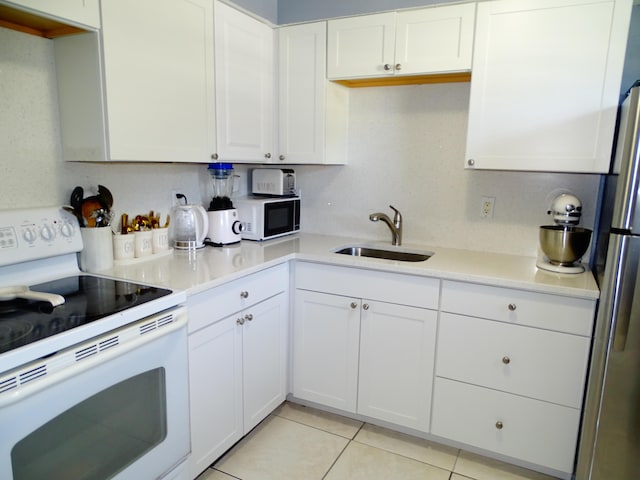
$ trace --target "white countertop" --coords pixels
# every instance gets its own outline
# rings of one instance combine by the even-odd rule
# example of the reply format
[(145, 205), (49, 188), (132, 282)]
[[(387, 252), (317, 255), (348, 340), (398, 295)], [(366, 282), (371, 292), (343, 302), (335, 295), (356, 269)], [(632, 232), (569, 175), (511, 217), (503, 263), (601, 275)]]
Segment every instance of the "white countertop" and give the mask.
[(559, 274), (537, 269), (535, 257), (526, 257), (412, 244), (404, 245), (400, 249), (416, 249), (434, 252), (434, 256), (423, 262), (404, 262), (336, 254), (332, 251), (345, 245), (360, 244), (394, 249), (389, 242), (375, 242), (342, 237), (300, 233), (294, 235), (263, 242), (243, 241), (238, 244), (225, 247), (205, 247), (195, 252), (175, 251), (171, 254), (124, 265), (117, 265), (112, 269), (100, 273), (134, 281), (185, 291), (191, 295), (274, 265), (294, 259), (392, 272), (485, 284), (596, 300), (599, 296), (599, 291), (590, 270), (580, 274)]

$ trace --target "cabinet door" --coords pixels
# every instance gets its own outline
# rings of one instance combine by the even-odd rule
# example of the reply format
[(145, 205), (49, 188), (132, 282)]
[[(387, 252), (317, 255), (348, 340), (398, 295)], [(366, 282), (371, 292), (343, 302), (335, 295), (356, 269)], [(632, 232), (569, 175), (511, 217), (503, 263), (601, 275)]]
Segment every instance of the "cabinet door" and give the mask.
[(432, 8), (402, 12), (398, 13), (396, 27), (395, 74), (408, 74), (448, 72), (470, 70), (471, 66), (475, 12), (475, 3)]
[(429, 432), (429, 424), (433, 376), (437, 318), (437, 311), (371, 301), (363, 300), (361, 326), (358, 404), (358, 413), (425, 432)]
[(347, 297), (302, 290), (297, 290), (294, 311), (293, 393), (296, 397), (354, 413), (356, 412), (359, 337), (360, 331), (360, 300)]
[(236, 324), (237, 315), (228, 317), (189, 336), (189, 372), (191, 435), (190, 478), (195, 478), (203, 471), (243, 435), (242, 386), (242, 346), (241, 327)]
[(315, 23), (281, 28), (279, 32), (279, 88), (280, 110), (279, 134), (280, 138), (279, 147), (280, 152), (278, 161), (293, 163), (323, 163), (324, 157), (326, 88), (326, 22)]
[(287, 393), (287, 340), (288, 336), (287, 295), (280, 294), (241, 312), (244, 322), (242, 326), (243, 346), (243, 376), (244, 434), (249, 431), (284, 401)]
[(215, 150), (213, 54), (213, 10), (211, 0), (141, 0), (134, 2), (123, 0), (102, 1), (102, 12), (105, 90), (108, 118), (109, 160), (122, 160), (181, 162), (207, 162)]
[(96, 28), (100, 28), (100, 17), (99, 4), (98, 0), (58, 0), (54, 1), (42, 0), (13, 0), (4, 3), (26, 7), (37, 12), (53, 16), (62, 21), (67, 21)]
[(467, 146), (467, 167), (487, 169), (582, 172), (607, 172), (609, 165), (632, 0), (500, 0), (479, 3), (474, 47)]
[(215, 3), (215, 39), (216, 103), (218, 154), (219, 159), (225, 161), (264, 162), (269, 160), (273, 152), (273, 100), (274, 96), (273, 67), (274, 34), (272, 28), (245, 14), (220, 2)]
[(395, 30), (395, 24), (396, 12), (354, 17), (328, 21), (328, 57), (327, 68), (328, 78), (343, 78), (369, 76), (380, 76), (389, 75), (394, 68)]

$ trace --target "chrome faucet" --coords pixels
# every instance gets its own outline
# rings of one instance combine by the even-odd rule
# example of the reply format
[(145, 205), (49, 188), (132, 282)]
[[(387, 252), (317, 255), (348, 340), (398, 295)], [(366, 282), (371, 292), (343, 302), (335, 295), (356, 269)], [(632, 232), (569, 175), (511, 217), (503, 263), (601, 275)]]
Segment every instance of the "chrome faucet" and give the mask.
[(376, 222), (380, 220), (386, 223), (390, 229), (392, 233), (392, 244), (395, 246), (400, 246), (402, 242), (402, 216), (400, 212), (396, 208), (391, 205), (388, 206), (395, 212), (394, 216), (393, 221), (384, 213), (378, 212), (370, 214), (369, 219), (372, 221)]

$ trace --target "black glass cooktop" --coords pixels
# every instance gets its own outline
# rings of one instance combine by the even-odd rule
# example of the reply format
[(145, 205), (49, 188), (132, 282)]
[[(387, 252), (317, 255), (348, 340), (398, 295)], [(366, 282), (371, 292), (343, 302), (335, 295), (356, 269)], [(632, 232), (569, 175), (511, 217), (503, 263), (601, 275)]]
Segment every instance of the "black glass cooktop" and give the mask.
[(170, 294), (170, 290), (112, 279), (84, 275), (68, 277), (30, 286), (30, 290), (60, 294), (66, 299), (64, 304), (54, 307), (49, 303), (41, 301), (18, 299), (0, 302), (0, 354), (57, 334), (95, 321), (111, 315)]

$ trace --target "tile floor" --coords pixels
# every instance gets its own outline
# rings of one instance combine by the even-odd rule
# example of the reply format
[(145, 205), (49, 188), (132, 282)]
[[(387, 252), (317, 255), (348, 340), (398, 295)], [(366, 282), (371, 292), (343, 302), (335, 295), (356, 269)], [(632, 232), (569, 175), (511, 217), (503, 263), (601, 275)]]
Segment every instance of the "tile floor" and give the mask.
[(387, 480), (392, 479), (409, 480), (553, 480), (551, 477), (452, 448), (436, 444), (369, 424), (291, 403), (286, 402), (196, 480)]

